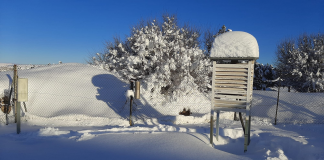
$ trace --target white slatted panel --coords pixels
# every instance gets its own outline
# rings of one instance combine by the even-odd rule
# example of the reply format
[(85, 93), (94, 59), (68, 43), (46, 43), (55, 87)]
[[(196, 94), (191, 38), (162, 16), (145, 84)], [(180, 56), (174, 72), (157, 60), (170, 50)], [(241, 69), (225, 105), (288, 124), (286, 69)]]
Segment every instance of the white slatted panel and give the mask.
[(214, 60), (213, 67), (213, 83), (212, 87), (213, 91), (212, 98), (213, 96), (212, 106), (213, 104), (214, 109), (221, 109), (228, 108), (225, 110), (234, 110), (232, 111), (241, 110), (245, 110), (249, 113), (252, 95), (253, 83), (253, 75), (254, 61), (249, 61), (249, 63), (243, 64), (217, 64)]

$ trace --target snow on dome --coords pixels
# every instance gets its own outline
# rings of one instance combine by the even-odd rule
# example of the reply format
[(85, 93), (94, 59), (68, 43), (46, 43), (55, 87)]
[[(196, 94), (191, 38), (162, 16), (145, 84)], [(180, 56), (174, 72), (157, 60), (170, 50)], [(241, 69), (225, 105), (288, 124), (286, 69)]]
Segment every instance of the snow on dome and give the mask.
[(233, 31), (231, 32), (227, 32), (220, 35), (216, 37), (212, 45), (210, 57), (213, 59), (222, 58), (220, 59), (229, 58), (239, 58), (237, 59), (246, 58), (251, 58), (255, 59), (259, 58), (259, 49), (257, 41), (254, 36), (248, 33), (240, 31)]

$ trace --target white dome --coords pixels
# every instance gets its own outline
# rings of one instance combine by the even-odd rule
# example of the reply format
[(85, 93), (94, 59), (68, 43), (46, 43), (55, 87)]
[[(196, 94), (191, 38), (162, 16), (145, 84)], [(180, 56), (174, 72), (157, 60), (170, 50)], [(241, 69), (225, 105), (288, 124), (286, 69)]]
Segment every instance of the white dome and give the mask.
[(257, 41), (254, 36), (248, 33), (240, 31), (234, 31), (230, 32), (227, 32), (220, 35), (215, 38), (211, 51), (210, 57), (214, 59), (217, 58), (222, 58), (220, 59), (229, 58), (233, 59), (237, 58), (238, 59), (251, 58), (255, 59), (259, 58), (259, 49)]

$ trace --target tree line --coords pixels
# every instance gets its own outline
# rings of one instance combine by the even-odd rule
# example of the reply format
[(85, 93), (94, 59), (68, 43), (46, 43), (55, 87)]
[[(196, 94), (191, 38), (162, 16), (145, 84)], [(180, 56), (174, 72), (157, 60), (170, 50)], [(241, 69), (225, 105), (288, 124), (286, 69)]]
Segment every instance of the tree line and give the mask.
[[(145, 87), (153, 93), (163, 94), (172, 97), (176, 97), (187, 94), (192, 90), (198, 90), (202, 93), (208, 93), (211, 89), (211, 81), (212, 65), (209, 59), (210, 51), (215, 37), (228, 31), (225, 26), (219, 29), (208, 29), (203, 31), (196, 27), (191, 26), (187, 24), (180, 26), (176, 15), (164, 14), (161, 22), (157, 19), (142, 21), (131, 29), (130, 35), (124, 40), (119, 37), (113, 37), (113, 42), (106, 42), (103, 53), (96, 54), (88, 60), (88, 64), (99, 65), (105, 69), (116, 73), (122, 78), (126, 80), (133, 78), (141, 78)], [(254, 89), (265, 89), (277, 85), (277, 82), (271, 82), (268, 80), (273, 80), (279, 77), (284, 80), (281, 86), (289, 86), (300, 92), (322, 92), (324, 83), (323, 74), (323, 57), (324, 53), (323, 48), (324, 44), (323, 39), (323, 34), (313, 35), (308, 35), (304, 34), (295, 40), (290, 39), (282, 41), (277, 47), (275, 67), (268, 64), (265, 65), (257, 63), (255, 65)]]

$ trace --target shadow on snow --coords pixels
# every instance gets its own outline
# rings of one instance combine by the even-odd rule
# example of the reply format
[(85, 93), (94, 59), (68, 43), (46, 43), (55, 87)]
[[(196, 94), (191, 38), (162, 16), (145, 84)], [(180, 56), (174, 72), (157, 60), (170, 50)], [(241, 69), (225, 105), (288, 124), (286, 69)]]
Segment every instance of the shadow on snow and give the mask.
[[(101, 75), (97, 75), (92, 78), (92, 82), (94, 86), (98, 87), (97, 90), (98, 94), (96, 96), (97, 99), (105, 102), (107, 105), (109, 107), (117, 114), (121, 117), (126, 118), (128, 118), (130, 113), (130, 100), (126, 98), (125, 94), (128, 89), (129, 89), (130, 85), (120, 80), (116, 77), (112, 75), (108, 74), (99, 74)], [(147, 118), (157, 118), (163, 116), (160, 112), (158, 112), (155, 108), (151, 106), (147, 100), (146, 100), (142, 95), (140, 100), (134, 99), (133, 101), (133, 105), (132, 116), (137, 119), (142, 119), (145, 123), (144, 119)]]

